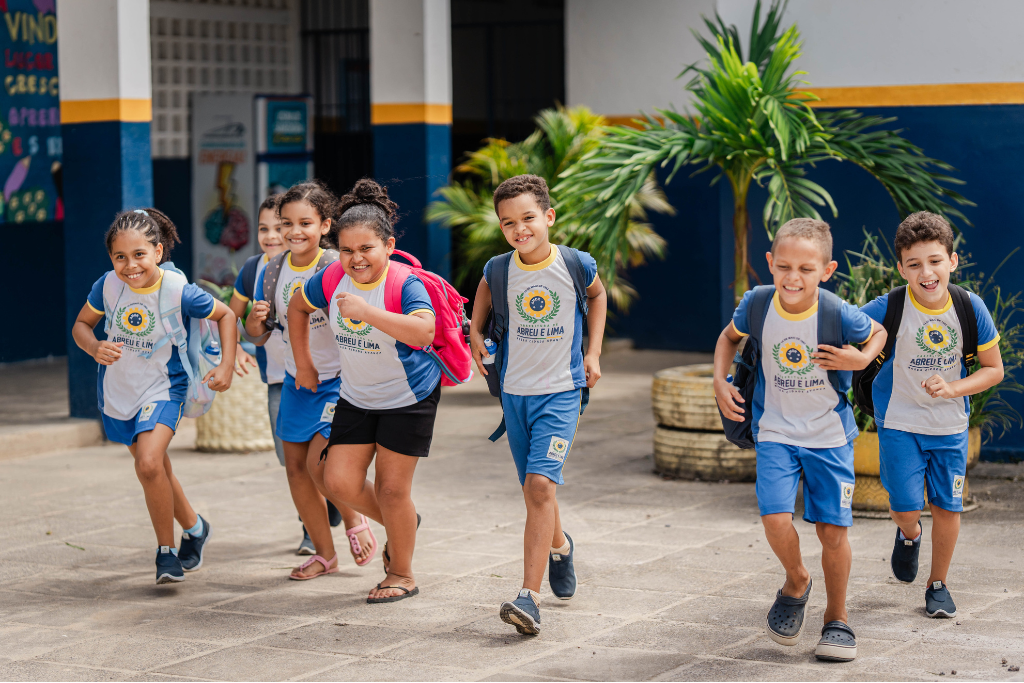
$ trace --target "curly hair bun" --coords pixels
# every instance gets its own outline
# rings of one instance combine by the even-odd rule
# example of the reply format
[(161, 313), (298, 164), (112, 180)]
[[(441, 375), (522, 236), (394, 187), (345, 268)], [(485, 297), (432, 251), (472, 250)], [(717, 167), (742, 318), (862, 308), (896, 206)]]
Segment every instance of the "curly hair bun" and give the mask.
[(356, 182), (352, 189), (338, 201), (338, 231), (357, 225), (370, 227), (384, 242), (394, 236), (394, 225), (398, 219), (398, 205), (388, 197), (387, 189), (371, 179), (363, 178)]

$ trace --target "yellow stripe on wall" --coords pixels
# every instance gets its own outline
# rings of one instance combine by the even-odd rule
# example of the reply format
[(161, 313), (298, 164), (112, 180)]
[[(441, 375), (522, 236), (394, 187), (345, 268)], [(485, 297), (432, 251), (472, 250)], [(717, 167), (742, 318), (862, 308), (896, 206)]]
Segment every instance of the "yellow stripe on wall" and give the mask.
[(61, 122), (70, 124), (79, 123), (112, 121), (135, 122), (148, 122), (152, 120), (152, 105), (150, 99), (102, 99), (98, 100), (68, 100), (60, 102)]
[(1024, 83), (962, 83), (950, 84), (812, 88), (812, 92), (822, 101), (808, 103), (814, 107), (879, 107), (1008, 104), (1024, 104)]
[(371, 104), (371, 121), (372, 125), (423, 123), (448, 125), (452, 124), (452, 106), (448, 104), (414, 103), (389, 103), (385, 104)]

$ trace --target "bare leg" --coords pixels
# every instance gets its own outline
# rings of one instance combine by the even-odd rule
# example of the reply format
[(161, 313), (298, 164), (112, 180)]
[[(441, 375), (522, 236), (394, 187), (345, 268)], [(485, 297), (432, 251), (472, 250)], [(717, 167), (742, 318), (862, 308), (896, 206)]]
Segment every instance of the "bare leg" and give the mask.
[(554, 531), (552, 538), (551, 548), (560, 548), (564, 546), (567, 541), (566, 537), (564, 535), (561, 523), (559, 507), (556, 499), (554, 505), (555, 524)]
[(154, 430), (140, 434), (135, 445), (128, 447), (135, 461), (135, 471), (144, 491), (147, 506), (157, 538), (158, 546), (175, 547), (174, 530), (174, 491), (164, 464), (167, 448), (174, 434), (173, 430), (166, 425), (157, 424)]
[(360, 444), (358, 445), (336, 445), (330, 448), (328, 457), (318, 469), (319, 473), (314, 475), (314, 481), (325, 496), (341, 509), (340, 505), (344, 504), (357, 513), (362, 514), (383, 525), (383, 518), (374, 488), (374, 483), (365, 477), (376, 452), (376, 444)]
[(783, 595), (790, 597), (802, 597), (810, 582), (810, 575), (802, 560), (799, 537), (792, 522), (792, 514), (787, 512), (766, 515), (761, 518), (769, 544), (787, 572), (787, 578), (782, 590)]
[[(320, 456), (328, 441), (318, 432), (310, 443), (307, 455), (307, 469), (312, 480), (318, 491), (335, 505), (342, 516), (346, 530), (360, 525), (362, 521), (360, 514), (343, 503), (341, 498), (332, 495), (324, 483), (326, 466), (330, 458), (321, 463)], [(369, 528), (357, 534), (360, 545), (360, 552), (357, 554), (352, 551), (350, 543), (346, 543), (355, 561), (360, 562), (370, 555), (371, 547), (371, 538)], [(363, 475), (365, 481), (365, 469)], [(370, 456), (374, 455), (371, 450)]]
[[(326, 502), (315, 487), (308, 471), (306, 462), (310, 443), (298, 443), (284, 441), (286, 473), (293, 501), (316, 549), (316, 553), (329, 562), (336, 554), (328, 518)], [(314, 563), (305, 570), (293, 569), (293, 574), (313, 574), (324, 570), (318, 563)]]
[(827, 597), (827, 605), (824, 614), (824, 623), (835, 621), (849, 622), (846, 607), (846, 595), (852, 563), (852, 551), (848, 538), (848, 528), (818, 522), (816, 526), (817, 535), (822, 545), (822, 566), (825, 578)]
[(401, 586), (410, 590), (416, 586), (412, 564), (417, 529), (416, 510), (411, 497), (411, 489), (414, 472), (420, 458), (397, 453), (377, 445), (375, 476), (375, 491), (388, 537), (388, 552), (391, 559), (386, 579), (380, 583), (384, 588), (370, 590), (369, 598), (380, 598), (401, 595), (402, 591), (392, 587)]
[(932, 546), (932, 558), (930, 574), (928, 581), (929, 587), (936, 581), (946, 582), (946, 577), (954, 551), (960, 528), (961, 513), (945, 510), (932, 503), (931, 507), (932, 517), (932, 528), (931, 532)]
[(914, 511), (898, 512), (890, 509), (890, 515), (893, 520), (900, 528), (905, 538), (911, 540), (917, 538), (921, 531), (918, 524), (920, 517), (920, 511)]
[(196, 525), (198, 517), (187, 499), (179, 482), (173, 472), (169, 457), (165, 451), (164, 458), (164, 468), (170, 481), (173, 493), (174, 507), (174, 516), (183, 529), (189, 529)]
[(551, 544), (560, 536), (564, 540), (558, 517), (556, 496), (557, 484), (545, 476), (533, 473), (528, 473), (523, 487), (524, 497), (527, 509), (527, 517), (524, 535), (524, 574), (523, 587), (539, 593), (544, 573), (547, 567)]

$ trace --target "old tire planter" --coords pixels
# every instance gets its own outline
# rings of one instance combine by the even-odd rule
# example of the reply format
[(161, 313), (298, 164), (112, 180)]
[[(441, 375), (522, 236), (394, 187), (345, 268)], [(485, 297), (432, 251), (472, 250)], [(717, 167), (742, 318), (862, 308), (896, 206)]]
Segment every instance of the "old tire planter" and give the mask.
[(250, 368), (249, 373), (240, 377), (235, 374), (230, 389), (217, 395), (208, 412), (196, 420), (197, 431), (196, 449), (202, 452), (223, 452), (242, 453), (274, 450), (268, 415), (268, 397), (267, 386), (261, 380), (256, 368)]
[(657, 424), (654, 439), (654, 459), (656, 473), (682, 478), (710, 481), (753, 481), (756, 477), (755, 450), (741, 450), (725, 439), (713, 389), (713, 364), (696, 364), (665, 369), (655, 374), (652, 386), (652, 406)]

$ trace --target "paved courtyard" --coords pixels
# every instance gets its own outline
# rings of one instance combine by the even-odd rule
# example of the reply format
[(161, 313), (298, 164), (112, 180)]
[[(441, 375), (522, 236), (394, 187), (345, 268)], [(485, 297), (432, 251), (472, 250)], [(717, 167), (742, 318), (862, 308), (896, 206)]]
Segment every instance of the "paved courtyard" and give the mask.
[[(171, 448), (176, 472), (197, 509), (212, 522), (213, 533), (204, 568), (179, 585), (154, 586), (154, 537), (129, 455), (122, 446), (100, 446), (0, 461), (0, 680), (845, 680), (1024, 679), (1009, 668), (1024, 662), (1024, 466), (983, 463), (971, 473), (971, 491), (983, 505), (966, 516), (949, 582), (961, 614), (956, 620), (930, 620), (923, 615), (924, 580), (910, 587), (895, 583), (887, 566), (894, 526), (885, 520), (857, 519), (850, 535), (855, 555), (848, 603), (861, 654), (852, 664), (824, 664), (812, 657), (825, 601), (819, 549), (812, 526), (798, 521), (806, 561), (819, 588), (812, 597), (808, 626), (798, 647), (783, 648), (763, 634), (764, 616), (784, 578), (759, 525), (753, 485), (670, 481), (653, 476), (649, 376), (654, 369), (707, 358), (683, 354), (622, 351), (605, 356), (605, 376), (584, 416), (559, 495), (565, 527), (576, 539), (580, 589), (571, 603), (545, 597), (541, 636), (521, 637), (497, 618), (497, 606), (520, 588), (524, 508), (507, 444), (485, 441), (501, 414), (481, 381), (443, 394), (432, 454), (417, 470), (414, 498), (424, 518), (414, 559), (421, 595), (389, 606), (365, 604), (367, 591), (384, 576), (379, 556), (365, 569), (343, 560), (341, 573), (304, 583), (287, 581), (301, 530), (274, 454), (206, 455), (191, 451), (194, 428), (185, 426)], [(922, 575), (927, 573), (930, 544), (924, 541)]]

